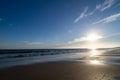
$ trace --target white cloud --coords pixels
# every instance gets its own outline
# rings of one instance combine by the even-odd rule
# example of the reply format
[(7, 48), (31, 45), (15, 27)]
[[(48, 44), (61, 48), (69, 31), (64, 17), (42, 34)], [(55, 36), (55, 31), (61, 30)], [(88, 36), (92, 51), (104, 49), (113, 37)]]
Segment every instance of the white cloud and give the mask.
[(95, 10), (97, 10), (101, 8), (101, 4), (97, 4), (99, 5), (96, 5)]
[(112, 34), (108, 36), (104, 37), (107, 38), (108, 38), (116, 36), (120, 36), (120, 33), (115, 33), (113, 34)]
[(93, 15), (95, 12), (95, 10), (94, 10), (90, 12), (89, 11), (88, 15)]
[(81, 38), (77, 38), (73, 40), (68, 42), (68, 44), (70, 44), (80, 42), (85, 41), (87, 39), (84, 37), (79, 37)]
[(76, 43), (84, 41), (93, 41), (103, 38), (103, 37), (94, 33), (92, 33), (87, 36), (82, 37), (74, 39), (74, 40), (68, 42), (68, 44)]
[[(89, 36), (87, 36), (83, 37), (76, 38), (73, 40), (68, 42), (68, 44), (72, 44), (81, 42), (85, 41), (89, 41)], [(103, 35), (105, 36), (97, 36), (98, 39), (103, 39), (112, 37), (117, 36), (119, 36), (120, 34), (120, 33), (115, 33), (107, 36)], [(93, 36), (93, 38), (94, 38), (94, 37)]]
[(101, 4), (97, 4), (96, 6), (92, 11), (88, 12), (88, 7), (86, 7), (83, 11), (74, 21), (74, 23), (76, 23), (82, 19), (92, 15), (97, 11), (103, 11), (111, 7), (112, 7), (115, 2), (114, 0), (106, 0)]
[(101, 4), (97, 4), (95, 10), (98, 10), (103, 11), (111, 7), (113, 7), (111, 6), (115, 3), (114, 0), (106, 0)]
[(94, 24), (103, 23), (107, 23), (118, 20), (120, 17), (120, 13), (119, 13), (112, 15), (103, 19), (93, 23)]
[(74, 23), (76, 23), (80, 20), (88, 16), (87, 14), (88, 8), (87, 6), (82, 13), (75, 19)]
[(111, 7), (112, 7), (115, 2), (114, 0), (106, 0), (101, 4), (97, 4), (95, 8), (96, 9), (92, 9), (94, 10), (89, 13), (90, 14), (92, 15), (93, 14), (98, 10), (99, 11), (103, 11), (110, 8)]
[(114, 4), (114, 0), (105, 0), (105, 1), (101, 6), (101, 11), (103, 11), (109, 8)]
[(1, 21), (4, 19), (0, 18), (0, 22)]
[(23, 43), (27, 45), (39, 45), (44, 43), (41, 42), (36, 42), (24, 41), (20, 41)]

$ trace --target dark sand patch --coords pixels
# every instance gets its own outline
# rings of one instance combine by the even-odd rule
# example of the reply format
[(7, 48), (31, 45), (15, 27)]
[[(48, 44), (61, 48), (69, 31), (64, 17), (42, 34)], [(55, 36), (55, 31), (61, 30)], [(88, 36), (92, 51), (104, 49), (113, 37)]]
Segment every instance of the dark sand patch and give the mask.
[(101, 65), (89, 64), (78, 62), (52, 62), (48, 63), (43, 63), (30, 65), (24, 66), (14, 67), (5, 69), (1, 69), (0, 72), (0, 80), (119, 80), (120, 72), (120, 66), (105, 65)]

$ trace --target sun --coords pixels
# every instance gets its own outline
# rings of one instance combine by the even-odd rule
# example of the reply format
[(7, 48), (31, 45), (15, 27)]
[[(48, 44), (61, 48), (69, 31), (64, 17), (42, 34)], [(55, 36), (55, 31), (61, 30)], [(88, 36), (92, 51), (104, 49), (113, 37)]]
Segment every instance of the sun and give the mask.
[(92, 33), (87, 36), (87, 41), (91, 41), (92, 42), (96, 41), (101, 38), (103, 38), (101, 36), (95, 33)]

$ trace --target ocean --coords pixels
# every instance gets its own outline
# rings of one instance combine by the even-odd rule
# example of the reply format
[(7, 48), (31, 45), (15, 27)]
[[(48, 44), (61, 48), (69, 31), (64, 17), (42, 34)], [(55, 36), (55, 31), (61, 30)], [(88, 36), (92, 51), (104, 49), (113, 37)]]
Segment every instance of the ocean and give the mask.
[[(98, 50), (90, 51), (92, 50), (86, 49), (18, 49), (16, 50), (0, 50), (0, 68), (4, 68), (16, 66), (25, 65), (37, 63), (51, 62), (56, 61), (82, 61), (80, 62), (85, 61), (89, 61), (95, 59), (95, 60), (99, 58), (97, 57), (101, 58), (98, 60), (103, 60), (107, 59), (104, 63), (108, 62), (109, 64), (109, 61), (106, 61), (109, 60), (115, 61), (117, 59), (119, 62), (120, 56), (107, 56), (101, 55), (103, 56), (99, 55), (101, 56), (98, 55), (96, 53), (102, 54), (103, 53), (106, 51), (108, 51), (108, 49)], [(97, 55), (95, 55), (92, 54), (95, 54)], [(94, 56), (91, 56), (91, 55), (93, 55)]]
[(45, 62), (58, 61), (71, 60), (75, 59), (80, 58), (86, 55), (86, 52), (90, 51), (86, 49), (19, 49), (17, 50), (0, 50), (0, 68), (11, 67), (13, 66), (24, 65), (36, 63), (41, 63)]

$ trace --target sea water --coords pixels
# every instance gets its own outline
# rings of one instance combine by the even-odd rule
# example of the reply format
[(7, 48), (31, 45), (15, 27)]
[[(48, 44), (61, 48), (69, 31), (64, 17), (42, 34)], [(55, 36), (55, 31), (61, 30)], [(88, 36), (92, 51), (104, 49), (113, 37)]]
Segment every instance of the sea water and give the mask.
[(87, 55), (87, 52), (90, 50), (84, 49), (29, 49), (25, 50), (26, 49), (22, 50), (0, 50), (0, 68), (11, 67), (13, 66), (24, 65), (36, 63), (50, 62), (53, 61), (62, 61), (73, 60), (81, 58)]
[[(52, 62), (55, 61), (81, 61), (85, 62), (91, 60), (89, 59), (87, 60), (83, 58), (87, 57), (91, 57), (92, 53), (93, 55), (94, 53), (95, 52), (91, 53), (91, 50), (85, 49), (28, 49), (24, 50), (26, 49), (23, 49), (19, 50), (0, 50), (0, 68), (3, 68), (15, 66), (26, 65), (36, 63)], [(101, 58), (105, 59), (104, 60), (104, 63), (115, 64), (119, 64), (120, 56), (102, 56), (96, 55), (96, 56), (92, 56), (93, 58), (97, 56), (98, 57)], [(108, 50), (97, 50), (97, 53), (101, 54), (105, 52), (106, 51)]]

